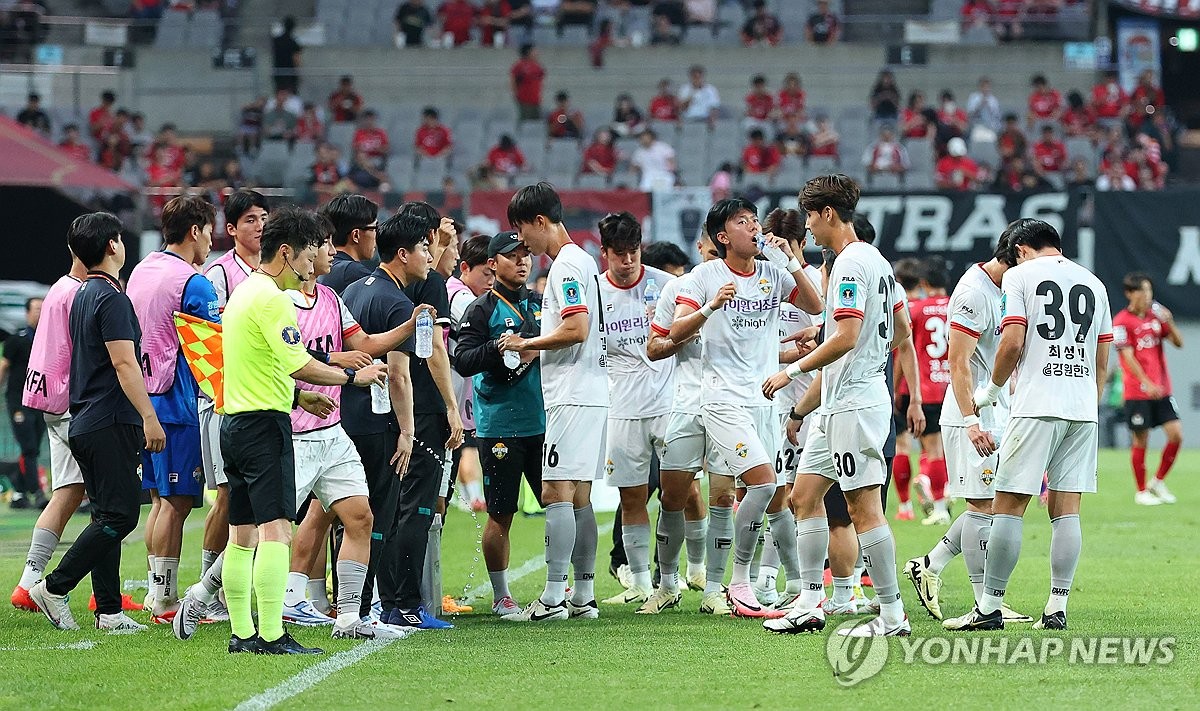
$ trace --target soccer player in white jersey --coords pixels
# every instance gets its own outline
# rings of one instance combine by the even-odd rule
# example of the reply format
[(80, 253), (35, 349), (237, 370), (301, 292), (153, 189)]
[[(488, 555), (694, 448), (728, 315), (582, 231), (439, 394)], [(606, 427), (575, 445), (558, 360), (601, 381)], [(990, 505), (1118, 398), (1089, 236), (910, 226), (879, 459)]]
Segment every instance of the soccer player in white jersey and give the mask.
[[(949, 474), (948, 497), (966, 500), (966, 507), (927, 555), (909, 560), (904, 567), (905, 575), (913, 582), (919, 602), (936, 619), (943, 619), (939, 597), (942, 570), (961, 551), (977, 603), (982, 593), (984, 566), (991, 523), (998, 455), (995, 450), (1008, 421), (1008, 394), (1006, 388), (998, 394), (997, 404), (976, 414), (973, 397), (976, 388), (990, 381), (992, 365), (1000, 338), (1001, 282), (1009, 268), (1017, 264), (1010, 242), (1010, 230), (1001, 234), (991, 261), (971, 266), (953, 289), (948, 306), (948, 356), (950, 383), (941, 410), (942, 439)], [(1033, 620), (1005, 609), (1006, 621)]]
[[(542, 502), (545, 507), (547, 583), (540, 597), (529, 603), (523, 611), (502, 618), (516, 623), (575, 618), (595, 619), (600, 615), (593, 594), (598, 531), (591, 499), (592, 482), (603, 475), (609, 402), (604, 333), (604, 314), (599, 296), (599, 274), (594, 259), (572, 241), (562, 221), (562, 203), (551, 185), (543, 182), (520, 189), (508, 205), (508, 220), (530, 252), (553, 259), (542, 304), (542, 335), (527, 339), (514, 334), (502, 336), (497, 344), (501, 351), (541, 351), (542, 386), (547, 417), (543, 457)], [(566, 599), (568, 565), (574, 570), (572, 598)]]
[(825, 317), (827, 338), (819, 347), (763, 383), (763, 392), (769, 398), (799, 376), (822, 368), (822, 413), (812, 427), (801, 458), (791, 496), (800, 546), (800, 565), (804, 588), (785, 617), (763, 622), (768, 630), (779, 632), (814, 632), (825, 627), (825, 614), (822, 608), (824, 561), (829, 544), (829, 529), (823, 498), (835, 479), (842, 489), (881, 608), (879, 617), (841, 632), (855, 636), (909, 635), (910, 627), (900, 599), (893, 537), (884, 514), (879, 491), (888, 474), (882, 451), (889, 432), (891, 404), (884, 373), (889, 351), (908, 334), (907, 319), (895, 317), (905, 304), (903, 293), (897, 288), (891, 266), (876, 248), (857, 239), (851, 220), (861, 191), (851, 178), (836, 173), (808, 180), (799, 197), (807, 216), (807, 226), (818, 245), (832, 250), (837, 256), (829, 280)]
[(607, 215), (599, 224), (602, 254), (608, 267), (599, 283), (607, 340), (607, 371), (609, 391), (608, 435), (605, 467), (607, 482), (620, 490), (623, 539), (634, 586), (603, 602), (611, 604), (645, 603), (656, 611), (677, 605), (680, 598), (677, 577), (678, 560), (661, 562), (662, 589), (667, 597), (655, 596), (653, 604), (647, 602), (653, 593), (650, 566), (650, 529), (647, 508), (649, 478), (653, 455), (661, 452), (672, 401), (674, 360), (650, 361), (646, 353), (650, 318), (664, 287), (674, 279), (672, 275), (641, 263), (642, 233), (637, 219), (627, 212)]
[(1041, 220), (1021, 218), (1008, 227), (1018, 264), (1006, 273), (1003, 283), (1001, 334), (990, 381), (976, 390), (973, 402), (982, 410), (994, 406), (1011, 376), (1015, 377), (1009, 423), (1001, 442), (991, 531), (988, 542), (983, 591), (977, 606), (964, 616), (943, 622), (948, 629), (977, 630), (1003, 629), (1002, 606), (1007, 585), (1020, 553), (1023, 517), (1030, 498), (1039, 495), (1044, 473), (1048, 481), (1048, 511), (1052, 526), (1050, 549), (1050, 596), (1036, 629), (1067, 629), (1066, 605), (1081, 549), (1080, 495), (1096, 491), (1098, 399), (1104, 385), (1113, 335), (1109, 299), (1104, 286), (1091, 272), (1062, 255), (1060, 237), (1054, 228)]
[[(756, 600), (748, 573), (766, 510), (775, 496), (777, 479), (773, 464), (780, 434), (780, 421), (774, 405), (754, 387), (778, 365), (779, 349), (778, 337), (780, 304), (787, 300), (809, 313), (819, 313), (822, 300), (786, 241), (773, 235), (762, 235), (754, 204), (737, 198), (718, 201), (710, 210), (704, 223), (722, 259), (697, 266), (680, 290), (670, 336), (677, 343), (691, 338), (703, 327), (701, 411), (705, 432), (725, 461), (730, 475), (741, 478), (747, 490), (735, 516), (734, 565), (728, 593), (730, 605), (737, 616), (763, 617), (773, 614)], [(783, 560), (794, 555), (795, 538), (790, 514), (772, 519)], [(782, 255), (785, 266), (760, 259), (760, 238)], [(680, 511), (667, 496), (667, 477), (663, 476), (663, 523), (669, 511)], [(664, 547), (659, 554), (660, 560), (670, 557), (673, 551)], [(669, 540), (682, 539), (682, 532), (671, 530)], [(668, 433), (668, 453), (676, 443), (672, 433)]]
[[(730, 615), (732, 611), (727, 602), (723, 586), (724, 576), (733, 538), (734, 483), (721, 456), (706, 438), (701, 412), (702, 375), (701, 371), (702, 333), (678, 342), (671, 340), (670, 332), (675, 316), (677, 298), (683, 285), (691, 279), (691, 274), (685, 274), (667, 284), (659, 298), (651, 328), (652, 334), (646, 353), (652, 361), (675, 357), (674, 395), (667, 430), (670, 443), (660, 462), (660, 481), (663, 487), (662, 498), (675, 511), (685, 507), (689, 488), (694, 492), (694, 481), (702, 470), (707, 470), (709, 479), (709, 518), (705, 539), (705, 580), (700, 610), (703, 614)], [(701, 263), (721, 258), (705, 229), (696, 244)]]

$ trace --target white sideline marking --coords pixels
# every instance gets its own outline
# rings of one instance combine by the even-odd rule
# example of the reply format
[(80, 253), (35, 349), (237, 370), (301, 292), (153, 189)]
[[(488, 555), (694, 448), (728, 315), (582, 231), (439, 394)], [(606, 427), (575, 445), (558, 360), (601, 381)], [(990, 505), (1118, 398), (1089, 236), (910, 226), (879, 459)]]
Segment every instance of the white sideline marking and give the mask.
[(46, 646), (18, 647), (0, 647), (0, 651), (11, 652), (36, 651), (49, 650), (87, 650), (98, 646), (98, 643), (90, 640), (85, 640), (77, 642)]
[(235, 711), (264, 711), (292, 698), (314, 686), (339, 671), (386, 647), (397, 640), (365, 642), (349, 650), (338, 653), (325, 660), (303, 670), (275, 686), (259, 694), (244, 701), (235, 707)]

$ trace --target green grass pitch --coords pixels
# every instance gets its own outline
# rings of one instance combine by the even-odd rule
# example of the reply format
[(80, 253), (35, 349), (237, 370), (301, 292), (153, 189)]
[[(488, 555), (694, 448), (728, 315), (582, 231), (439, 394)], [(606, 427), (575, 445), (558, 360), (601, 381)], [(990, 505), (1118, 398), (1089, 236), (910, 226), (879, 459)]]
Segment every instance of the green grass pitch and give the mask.
[[(827, 634), (785, 637), (768, 634), (758, 622), (698, 615), (699, 593), (685, 592), (683, 607), (656, 617), (634, 616), (632, 608), (603, 607), (600, 620), (524, 626), (501, 622), (490, 615), (490, 597), (476, 603), (475, 613), (456, 617), (454, 631), (421, 633), (352, 660), (335, 654), (356, 648), (358, 643), (330, 640), (326, 630), (292, 629), (300, 641), (325, 647), (325, 657), (286, 658), (227, 655), (228, 625), (203, 626), (189, 643), (177, 642), (165, 626), (134, 636), (108, 636), (88, 627), (86, 581), (71, 600), (83, 632), (59, 633), (42, 617), (3, 606), (0, 620), (0, 709), (193, 709), (246, 708), (606, 708), (781, 708), (880, 705), (975, 705), (981, 708), (1182, 708), (1200, 705), (1200, 621), (1195, 612), (1200, 577), (1196, 543), (1200, 538), (1200, 452), (1183, 452), (1169, 481), (1180, 502), (1174, 506), (1136, 507), (1125, 452), (1101, 452), (1100, 493), (1086, 498), (1083, 507), (1084, 551), (1072, 591), (1068, 633), (1032, 632), (1027, 625), (1009, 625), (1004, 637), (1032, 637), (1037, 645), (1044, 637), (1175, 637), (1171, 664), (1069, 664), (1065, 657), (1043, 664), (988, 665), (904, 663), (901, 642), (893, 639), (883, 672), (849, 689), (838, 686), (826, 655)], [(1035, 505), (1027, 516), (1022, 556), (1009, 591), (1010, 605), (1037, 617), (1047, 596), (1049, 529), (1045, 511)], [(443, 562), (445, 590), (453, 595), (488, 581), (477, 544), (483, 522), (455, 510), (445, 528)], [(35, 513), (0, 510), (0, 567), (6, 594), (18, 579)], [(514, 523), (512, 569), (542, 556), (542, 519), (521, 517)], [(926, 552), (943, 531), (914, 522), (894, 523), (900, 562)], [(944, 572), (943, 609), (954, 615), (966, 610), (971, 592), (960, 560)], [(902, 590), (915, 638), (950, 637), (916, 603), (910, 584), (902, 578)], [(189, 585), (198, 575), (202, 510), (190, 518), (181, 577)], [(145, 576), (144, 548), (139, 539), (125, 546), (123, 575), (131, 580)], [(543, 570), (538, 568), (511, 586), (520, 603), (541, 591)], [(598, 598), (616, 594), (619, 585), (606, 574), (597, 578)], [(85, 522), (76, 516), (64, 537), (69, 541)], [(603, 534), (599, 570), (607, 568)], [(63, 647), (83, 641), (95, 643), (89, 649)], [(331, 658), (339, 668), (325, 676)]]

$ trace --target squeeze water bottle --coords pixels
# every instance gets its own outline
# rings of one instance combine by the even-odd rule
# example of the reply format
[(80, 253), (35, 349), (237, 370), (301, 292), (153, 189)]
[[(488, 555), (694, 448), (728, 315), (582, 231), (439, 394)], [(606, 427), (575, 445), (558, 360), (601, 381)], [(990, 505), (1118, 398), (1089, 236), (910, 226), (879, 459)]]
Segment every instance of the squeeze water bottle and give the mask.
[(426, 359), (431, 357), (433, 352), (433, 338), (434, 334), (433, 325), (433, 319), (429, 311), (424, 311), (417, 317), (415, 332), (415, 355), (419, 358)]
[(782, 269), (786, 269), (790, 260), (786, 253), (780, 248), (768, 242), (762, 233), (757, 236), (757, 244), (761, 254), (766, 257), (769, 262)]
[[(520, 365), (520, 354), (515, 351), (507, 350), (502, 353), (504, 365), (511, 370), (517, 369)], [(510, 329), (505, 332), (505, 335), (512, 335), (514, 332)]]
[[(371, 407), (371, 411), (375, 414), (386, 414), (391, 412), (390, 394), (386, 383), (382, 385), (373, 382), (370, 387)], [(373, 364), (382, 364), (381, 360), (375, 359)]]
[(655, 279), (651, 278), (647, 280), (643, 298), (648, 318), (653, 319), (661, 291)]

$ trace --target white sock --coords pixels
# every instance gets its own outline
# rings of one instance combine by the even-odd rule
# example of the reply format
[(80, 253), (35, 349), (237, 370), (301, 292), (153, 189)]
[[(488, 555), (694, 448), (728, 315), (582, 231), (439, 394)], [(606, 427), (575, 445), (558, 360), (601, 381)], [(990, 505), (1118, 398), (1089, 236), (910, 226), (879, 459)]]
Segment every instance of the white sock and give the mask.
[(201, 576), (208, 571), (208, 570), (221, 552), (207, 549), (202, 549), (202, 559)]
[(508, 585), (507, 572), (507, 568), (499, 571), (489, 571), (488, 574), (493, 590), (493, 597), (495, 603), (506, 597), (512, 597)]
[(306, 588), (307, 597), (314, 606), (319, 612), (326, 613), (330, 611), (332, 607), (328, 598), (327, 583), (323, 577), (319, 579), (309, 579)]
[(295, 572), (288, 572), (287, 585), (285, 592), (284, 601), (285, 606), (295, 606), (306, 600), (307, 585), (309, 580), (306, 574)]
[(855, 579), (852, 577), (833, 577), (834, 594), (832, 600), (833, 604), (838, 605), (844, 605), (849, 603), (853, 597)]
[(944, 514), (948, 514), (948, 503), (946, 499), (942, 499), (934, 502), (934, 509), (935, 513)]
[(178, 600), (177, 582), (179, 559), (155, 556), (155, 605), (165, 608)]
[(764, 590), (775, 590), (777, 586), (778, 567), (760, 565), (759, 572), (756, 583), (757, 588)]
[(148, 592), (153, 596), (155, 592), (155, 577), (154, 573), (155, 569), (155, 562), (156, 556), (152, 555), (147, 555), (148, 566), (147, 579), (147, 584)]
[(641, 571), (643, 572), (632, 573), (634, 584), (634, 586), (643, 590), (650, 590), (653, 586), (653, 580), (651, 571)]

